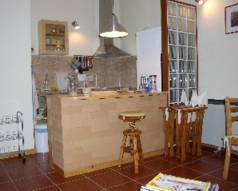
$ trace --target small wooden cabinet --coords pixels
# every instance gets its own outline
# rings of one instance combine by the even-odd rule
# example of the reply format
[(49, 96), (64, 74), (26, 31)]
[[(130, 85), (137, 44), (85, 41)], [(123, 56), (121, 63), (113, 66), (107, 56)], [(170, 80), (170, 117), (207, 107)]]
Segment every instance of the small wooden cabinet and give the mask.
[(67, 22), (56, 21), (46, 20), (41, 20), (38, 27), (39, 29), (39, 53), (45, 55), (64, 55), (68, 54), (68, 27)]

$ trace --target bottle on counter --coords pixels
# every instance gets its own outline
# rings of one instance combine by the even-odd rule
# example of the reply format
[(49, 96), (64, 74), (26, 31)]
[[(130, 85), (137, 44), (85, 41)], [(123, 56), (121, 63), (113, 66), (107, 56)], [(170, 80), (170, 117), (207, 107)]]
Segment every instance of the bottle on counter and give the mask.
[(43, 82), (43, 90), (44, 92), (48, 92), (49, 90), (48, 76), (48, 73), (46, 73), (45, 76), (45, 78)]
[(72, 73), (68, 75), (68, 92), (70, 96), (77, 96), (77, 79), (75, 73)]
[(157, 75), (150, 75), (149, 78), (150, 76), (150, 81), (152, 92), (157, 92), (157, 88), (156, 81)]

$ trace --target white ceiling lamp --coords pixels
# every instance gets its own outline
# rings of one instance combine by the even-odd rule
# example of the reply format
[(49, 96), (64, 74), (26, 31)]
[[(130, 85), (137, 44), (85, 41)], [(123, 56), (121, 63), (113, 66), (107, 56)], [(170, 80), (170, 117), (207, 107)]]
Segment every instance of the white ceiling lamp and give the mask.
[(194, 0), (200, 5), (204, 4), (205, 0)]
[[(109, 38), (120, 38), (125, 37), (129, 34), (128, 33), (124, 27), (118, 22), (117, 16), (113, 13), (112, 14), (112, 23), (108, 23), (104, 28), (104, 32), (103, 30), (99, 35), (102, 37)], [(113, 2), (113, 9), (114, 7), (114, 0)]]

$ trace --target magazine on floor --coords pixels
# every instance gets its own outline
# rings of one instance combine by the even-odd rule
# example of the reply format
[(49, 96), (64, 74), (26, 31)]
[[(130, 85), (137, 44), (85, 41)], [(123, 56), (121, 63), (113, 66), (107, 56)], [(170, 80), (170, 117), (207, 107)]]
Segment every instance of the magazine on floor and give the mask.
[(210, 182), (206, 182), (178, 177), (161, 173), (160, 173), (156, 176), (149, 182), (144, 186), (142, 186), (140, 191), (218, 191), (219, 189), (218, 185), (216, 184), (211, 184)]

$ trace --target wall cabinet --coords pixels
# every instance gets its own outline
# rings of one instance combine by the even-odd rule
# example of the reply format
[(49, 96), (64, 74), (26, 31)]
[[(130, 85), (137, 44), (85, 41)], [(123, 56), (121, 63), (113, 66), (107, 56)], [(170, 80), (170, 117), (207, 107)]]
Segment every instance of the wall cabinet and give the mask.
[(67, 22), (55, 21), (45, 20), (41, 20), (38, 27), (39, 29), (39, 53), (45, 55), (64, 55), (68, 54), (68, 27)]

